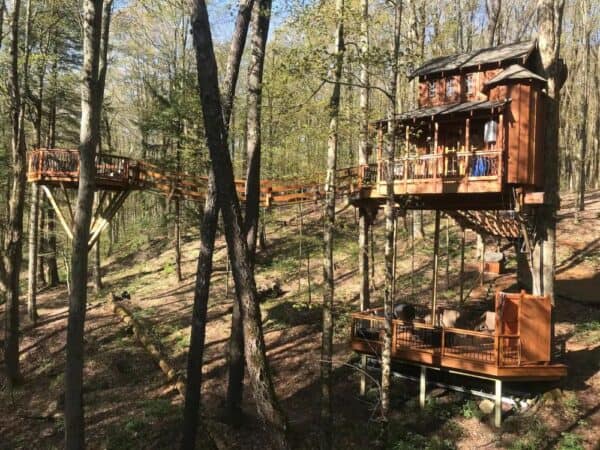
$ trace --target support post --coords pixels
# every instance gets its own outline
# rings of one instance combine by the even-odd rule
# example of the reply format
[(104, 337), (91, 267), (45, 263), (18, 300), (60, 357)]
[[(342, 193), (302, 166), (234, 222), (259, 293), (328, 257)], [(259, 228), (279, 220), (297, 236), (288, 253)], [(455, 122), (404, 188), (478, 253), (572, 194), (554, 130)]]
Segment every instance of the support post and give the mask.
[(419, 405), (422, 410), (425, 406), (426, 394), (426, 388), (427, 384), (426, 377), (427, 369), (425, 366), (421, 366), (420, 368), (419, 401)]
[(432, 296), (431, 321), (432, 325), (437, 326), (437, 316), (436, 312), (437, 306), (437, 295), (438, 277), (439, 255), (439, 245), (440, 223), (440, 210), (436, 210), (435, 219), (434, 244), (433, 276), (432, 289)]
[(462, 227), (461, 244), (460, 267), (460, 294), (459, 296), (461, 304), (464, 300), (464, 280), (465, 258), (465, 249), (466, 233), (466, 229)]
[(27, 306), (28, 316), (34, 325), (37, 319), (36, 297), (37, 295), (37, 274), (38, 252), (39, 209), (39, 189), (37, 183), (32, 183), (31, 188), (30, 223), (29, 231), (28, 282), (28, 295)]
[(481, 239), (481, 250), (480, 271), (480, 285), (482, 286), (484, 285), (485, 271), (485, 259), (486, 245), (485, 238), (482, 234)]
[(495, 395), (494, 418), (494, 425), (496, 428), (500, 428), (502, 419), (502, 381), (499, 379), (495, 379)]
[(50, 189), (46, 186), (42, 185), (42, 189), (44, 193), (48, 199), (58, 218), (63, 228), (69, 239), (73, 240), (73, 235), (71, 229), (67, 223), (62, 212), (58, 206)]

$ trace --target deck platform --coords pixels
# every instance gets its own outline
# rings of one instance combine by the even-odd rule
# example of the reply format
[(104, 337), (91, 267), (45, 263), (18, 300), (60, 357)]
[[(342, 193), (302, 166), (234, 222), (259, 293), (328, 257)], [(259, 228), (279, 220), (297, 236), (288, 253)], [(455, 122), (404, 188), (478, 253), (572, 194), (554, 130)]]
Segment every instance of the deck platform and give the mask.
[[(480, 331), (392, 319), (392, 360), (401, 361), (454, 370), (509, 381), (557, 380), (567, 375), (567, 366), (552, 361), (551, 355), (550, 304), (549, 298), (529, 295), (524, 293), (516, 294), (500, 293), (496, 299), (496, 325), (494, 331)], [(353, 314), (351, 346), (357, 352), (369, 355), (380, 355), (383, 340), (382, 335), (385, 322), (381, 308)]]

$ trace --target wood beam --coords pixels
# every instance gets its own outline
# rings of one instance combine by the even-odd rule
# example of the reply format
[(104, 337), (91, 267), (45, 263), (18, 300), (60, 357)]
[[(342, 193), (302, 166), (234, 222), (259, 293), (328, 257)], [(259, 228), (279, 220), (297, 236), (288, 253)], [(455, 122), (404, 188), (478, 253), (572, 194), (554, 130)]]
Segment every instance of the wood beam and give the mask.
[(48, 199), (55, 212), (63, 228), (69, 239), (73, 240), (73, 235), (72, 231), (67, 222), (52, 193), (48, 187), (44, 185), (41, 185), (42, 189), (44, 193)]
[(118, 211), (131, 192), (130, 190), (120, 192), (112, 199), (103, 215), (99, 220), (95, 230), (92, 231), (90, 237), (88, 241), (88, 251), (91, 250), (97, 241), (101, 233), (108, 225), (112, 219)]
[(60, 185), (67, 205), (70, 219), (71, 223), (71, 227), (73, 226), (74, 222), (74, 214), (71, 205), (67, 190), (64, 184), (61, 181)]

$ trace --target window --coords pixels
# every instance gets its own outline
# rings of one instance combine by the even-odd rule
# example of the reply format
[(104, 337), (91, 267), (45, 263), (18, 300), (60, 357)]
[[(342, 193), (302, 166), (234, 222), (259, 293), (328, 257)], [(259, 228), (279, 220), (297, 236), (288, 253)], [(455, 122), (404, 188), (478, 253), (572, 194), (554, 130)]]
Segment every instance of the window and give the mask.
[(466, 94), (469, 95), (473, 95), (474, 93), (475, 87), (474, 82), (474, 78), (473, 74), (468, 74), (465, 78), (465, 82)]
[(428, 94), (429, 98), (435, 98), (436, 94), (436, 82), (434, 81), (429, 81), (427, 85), (428, 89)]
[(455, 85), (454, 78), (447, 78), (446, 81), (446, 98), (450, 98), (454, 97), (455, 91)]

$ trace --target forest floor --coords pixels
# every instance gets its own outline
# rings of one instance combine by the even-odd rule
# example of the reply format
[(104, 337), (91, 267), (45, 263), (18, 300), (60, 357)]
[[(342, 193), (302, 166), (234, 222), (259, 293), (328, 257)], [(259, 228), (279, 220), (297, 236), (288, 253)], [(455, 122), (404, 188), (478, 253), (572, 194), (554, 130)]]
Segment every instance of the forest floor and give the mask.
[[(557, 383), (520, 384), (513, 389), (530, 393), (529, 408), (524, 411), (507, 411), (500, 431), (491, 426), (491, 417), (481, 412), (476, 398), (438, 388), (432, 390), (425, 409), (419, 410), (415, 382), (394, 380), (390, 436), (392, 449), (543, 449), (599, 449), (600, 433), (600, 191), (587, 195), (585, 212), (576, 218), (572, 198), (566, 195), (559, 215), (556, 330), (565, 342), (569, 377)], [(125, 449), (129, 448), (160, 449), (177, 447), (180, 430), (182, 399), (127, 327), (111, 310), (109, 296), (127, 290), (132, 296), (125, 304), (161, 344), (178, 371), (185, 372), (198, 243), (197, 235), (186, 236), (183, 252), (183, 282), (177, 282), (172, 241), (167, 236), (148, 238), (142, 230), (103, 263), (105, 290), (90, 298), (87, 315), (85, 376), (86, 436), (89, 448)], [(294, 447), (306, 449), (318, 448), (319, 379), (321, 300), (321, 211), (315, 205), (299, 214), (296, 207), (271, 213), (267, 219), (267, 248), (260, 252), (257, 264), (257, 286), (279, 283), (284, 294), (262, 302), (266, 346), (277, 392), (290, 421)], [(43, 290), (39, 297), (39, 326), (28, 325), (24, 309), (20, 361), (25, 382), (15, 390), (0, 390), (0, 449), (61, 448), (64, 425), (62, 414), (67, 303), (66, 285)], [(371, 448), (378, 437), (377, 408), (378, 390), (373, 386), (364, 398), (358, 395), (359, 373), (352, 365), (359, 360), (349, 348), (350, 313), (358, 308), (357, 231), (355, 213), (350, 208), (339, 215), (336, 237), (336, 291), (334, 377), (334, 448)], [(255, 415), (250, 387), (244, 393), (245, 424), (240, 428), (232, 428), (219, 421), (226, 392), (226, 351), (230, 328), (233, 282), (226, 274), (226, 249), (222, 238), (217, 241), (215, 269), (212, 281), (204, 365), (203, 399), (209, 426), (221, 449), (264, 449), (266, 435)], [(426, 237), (413, 244), (403, 226), (399, 226), (397, 297), (425, 303), (429, 300), (433, 248), (431, 214), (424, 214)], [(440, 275), (441, 303), (451, 304), (458, 302), (460, 231), (451, 221), (448, 233), (442, 232)], [(467, 303), (487, 298), (496, 289), (503, 289), (515, 284), (514, 254), (505, 274), (480, 286), (474, 234), (467, 232)], [(374, 303), (380, 300), (383, 277), (384, 224), (380, 214), (375, 228)]]

